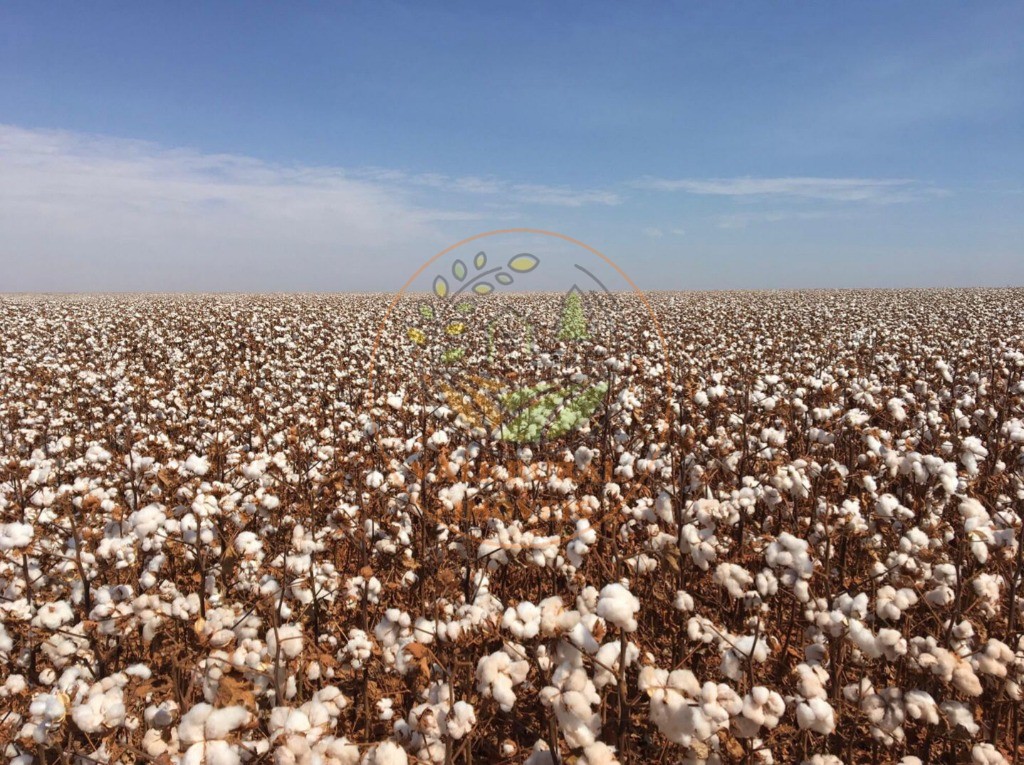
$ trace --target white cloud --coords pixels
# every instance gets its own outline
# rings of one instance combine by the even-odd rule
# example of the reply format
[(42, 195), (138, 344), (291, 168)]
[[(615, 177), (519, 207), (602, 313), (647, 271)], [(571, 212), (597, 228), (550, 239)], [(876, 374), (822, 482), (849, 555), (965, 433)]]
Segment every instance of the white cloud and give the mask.
[(514, 183), (491, 177), (463, 176), (452, 176), (434, 173), (408, 173), (399, 170), (376, 168), (356, 171), (355, 176), (383, 183), (397, 184), (401, 186), (421, 186), (457, 194), (501, 196), (508, 202), (561, 207), (581, 207), (587, 205), (618, 205), (624, 200), (617, 192), (599, 189), (574, 189), (566, 186), (522, 183)]
[(942, 191), (910, 179), (841, 178), (797, 177), (757, 178), (752, 177), (697, 179), (666, 179), (647, 176), (631, 184), (637, 188), (660, 191), (678, 191), (699, 195), (764, 198), (775, 197), (784, 197), (851, 202), (865, 202), (886, 203), (908, 201), (926, 196), (934, 196)]
[[(479, 220), (472, 228), (479, 231), (521, 205), (538, 204), (562, 207), (617, 203), (615, 194), (438, 175), (411, 175), (398, 171), (274, 164), (246, 156), (207, 153), (118, 138), (0, 125), (0, 291), (37, 290), (301, 290), (389, 289), (409, 265), (466, 234), (465, 225), (448, 231), (453, 224)], [(494, 206), (480, 205), (481, 194), (493, 197)], [(489, 207), (504, 207), (503, 216), (488, 212)]]
[(786, 221), (804, 221), (843, 218), (850, 217), (834, 211), (815, 210), (809, 211), (784, 211), (741, 212), (722, 215), (716, 217), (717, 227), (725, 229), (744, 229), (750, 225)]
[(664, 231), (659, 228), (655, 227), (647, 227), (642, 229), (642, 233), (646, 236), (652, 238), (662, 238), (664, 235)]

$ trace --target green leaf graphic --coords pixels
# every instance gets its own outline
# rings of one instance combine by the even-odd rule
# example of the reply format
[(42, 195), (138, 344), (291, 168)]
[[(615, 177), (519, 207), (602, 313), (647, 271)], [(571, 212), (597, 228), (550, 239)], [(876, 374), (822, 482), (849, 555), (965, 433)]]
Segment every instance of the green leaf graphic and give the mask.
[(601, 382), (578, 393), (580, 386), (569, 386), (562, 388), (554, 388), (548, 383), (520, 389), (504, 395), (501, 399), (502, 410), (516, 413), (511, 421), (500, 426), (500, 439), (518, 442), (532, 442), (540, 440), (542, 436), (550, 439), (561, 437), (576, 427), (591, 415), (601, 403), (608, 388), (607, 383)]
[(452, 268), (452, 273), (455, 278), (460, 281), (464, 280), (467, 274), (467, 266), (459, 259), (454, 261)]
[(474, 265), (477, 270), (482, 270), (486, 266), (487, 258), (485, 252), (481, 251), (474, 258)]
[(434, 279), (433, 289), (434, 293), (439, 297), (443, 298), (447, 296), (449, 290), (447, 281), (440, 275)]
[(513, 257), (508, 263), (508, 267), (514, 271), (521, 273), (525, 273), (534, 270), (539, 264), (539, 259), (534, 255), (527, 253), (522, 253)]

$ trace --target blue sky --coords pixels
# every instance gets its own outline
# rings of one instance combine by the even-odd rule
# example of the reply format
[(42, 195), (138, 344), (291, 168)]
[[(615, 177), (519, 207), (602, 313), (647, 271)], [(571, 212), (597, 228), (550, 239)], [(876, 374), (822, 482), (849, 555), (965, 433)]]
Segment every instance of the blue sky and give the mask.
[(1024, 284), (1024, 6), (1020, 3), (619, 3), (97, 4), (16, 2), (0, 4), (0, 229), (0, 290), (386, 290), (399, 285), (403, 274), (449, 243), (492, 227), (527, 226), (562, 231), (609, 253), (646, 289)]

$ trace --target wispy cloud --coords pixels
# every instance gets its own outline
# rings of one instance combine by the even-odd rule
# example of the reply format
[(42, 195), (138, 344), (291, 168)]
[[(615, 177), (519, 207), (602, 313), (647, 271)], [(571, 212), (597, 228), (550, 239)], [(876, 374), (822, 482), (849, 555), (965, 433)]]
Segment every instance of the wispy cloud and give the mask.
[(912, 179), (793, 177), (760, 178), (752, 177), (698, 179), (691, 178), (669, 179), (647, 176), (631, 183), (636, 188), (650, 190), (714, 196), (764, 198), (798, 198), (847, 202), (863, 202), (884, 203), (903, 202), (944, 193), (940, 190)]
[[(617, 204), (618, 195), (601, 191), (579, 191), (566, 187), (510, 183), (502, 180), (304, 165), (281, 165), (246, 156), (201, 152), (118, 138), (0, 125), (0, 272), (0, 291), (26, 289), (347, 289), (354, 284), (388, 286), (394, 279), (389, 267), (407, 265), (409, 252), (420, 254), (453, 239), (449, 226), (462, 222), (503, 219), (530, 204), (558, 207)], [(488, 196), (488, 204), (480, 205), (480, 195)]]
[(424, 187), (462, 195), (481, 195), (498, 197), (513, 203), (565, 207), (581, 207), (589, 205), (617, 205), (622, 203), (623, 197), (617, 192), (605, 189), (576, 189), (566, 186), (511, 182), (492, 177), (466, 176), (456, 176), (434, 173), (409, 173), (401, 170), (378, 168), (354, 170), (352, 176), (372, 181), (408, 187)]
[(718, 228), (729, 229), (744, 229), (751, 225), (789, 221), (806, 221), (826, 219), (844, 218), (849, 216), (835, 211), (813, 210), (792, 211), (780, 210), (730, 213), (718, 216), (714, 219)]
[(674, 227), (666, 229), (658, 227), (647, 227), (642, 229), (641, 233), (645, 236), (658, 239), (663, 238), (668, 234), (675, 236), (681, 236), (685, 235), (685, 229), (678, 227)]

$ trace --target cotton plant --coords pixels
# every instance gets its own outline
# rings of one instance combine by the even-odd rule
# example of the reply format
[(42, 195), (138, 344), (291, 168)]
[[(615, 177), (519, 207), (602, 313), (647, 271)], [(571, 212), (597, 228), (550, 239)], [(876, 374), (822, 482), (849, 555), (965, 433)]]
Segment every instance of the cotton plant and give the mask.
[[(610, 379), (604, 407), (566, 436), (515, 444), (467, 421), (443, 395), (411, 383), (413, 370), (431, 382), (461, 371), (416, 367), (406, 324), (422, 317), (415, 301), (393, 311), (403, 331), (372, 338), (386, 307), (378, 296), (277, 298), (176, 296), (0, 299), (6, 360), (0, 419), (0, 656), (11, 668), (1, 687), (4, 758), (27, 764), (43, 746), (111, 762), (123, 746), (172, 762), (400, 763), (444, 760), (449, 752), (533, 762), (616, 763), (661, 756), (680, 762), (779, 761), (799, 750), (814, 765), (870, 759), (874, 744), (907, 765), (921, 757), (996, 764), (1010, 759), (1008, 710), (1022, 696), (1024, 595), (1014, 576), (1024, 491), (1024, 314), (1000, 291), (904, 293), (648, 296), (667, 332), (671, 365), (643, 310), (627, 299), (588, 316), (588, 336), (527, 353), (499, 331), (486, 340), (486, 320), (510, 305), (558, 323), (557, 300), (496, 292), (466, 322), (466, 368), (529, 384), (531, 375)], [(516, 719), (537, 719), (543, 725), (527, 743), (514, 732)], [(947, 310), (969, 312), (971, 322), (949, 322)], [(189, 692), (171, 691), (181, 665)]]

